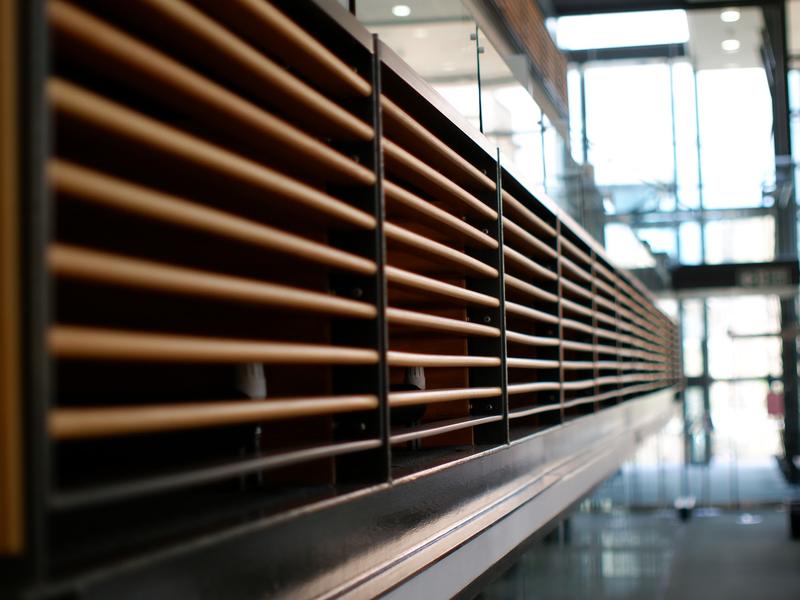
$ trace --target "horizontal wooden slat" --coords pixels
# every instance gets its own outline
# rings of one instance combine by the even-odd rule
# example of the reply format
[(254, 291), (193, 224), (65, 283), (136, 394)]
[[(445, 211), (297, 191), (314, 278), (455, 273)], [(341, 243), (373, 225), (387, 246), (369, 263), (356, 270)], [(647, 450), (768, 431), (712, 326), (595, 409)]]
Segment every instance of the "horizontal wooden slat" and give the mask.
[(595, 313), (590, 309), (584, 306), (572, 301), (565, 298), (561, 298), (561, 304), (564, 309), (569, 311), (573, 313), (583, 315), (591, 318)]
[(341, 223), (370, 230), (376, 226), (373, 217), (319, 190), (267, 167), (163, 123), (157, 121), (60, 79), (50, 79), (47, 85), (49, 98), (58, 113), (72, 117), (122, 137), (142, 144), (153, 150), (171, 155), (234, 180), (242, 182), (262, 190), (268, 194), (264, 199), (271, 201), (281, 199), (300, 208), (325, 215)]
[(589, 290), (588, 290), (582, 286), (577, 284), (562, 276), (560, 280), (562, 287), (562, 289), (567, 290), (577, 295), (587, 299), (591, 301), (591, 300), (595, 299), (595, 295)]
[(557, 303), (559, 300), (557, 295), (546, 291), (509, 274), (506, 274), (504, 278), (507, 289), (513, 289), (531, 298), (547, 302)]
[(498, 247), (498, 242), (493, 238), (451, 214), (388, 180), (384, 180), (383, 185), (387, 204), (399, 206), (405, 213), (411, 213), (415, 220), (421, 216), (436, 222), (439, 228), (444, 227), (448, 234), (457, 236), (471, 246), (494, 249)]
[(387, 282), (452, 300), (472, 304), (494, 307), (499, 306), (499, 300), (490, 296), (450, 284), (389, 265), (385, 269)]
[(502, 415), (489, 415), (491, 416), (461, 418), (442, 421), (436, 421), (410, 428), (393, 431), (389, 441), (393, 444), (396, 444), (427, 437), (431, 437), (440, 435), (454, 431), (476, 427), (485, 424), (502, 420)]
[(264, 306), (365, 319), (375, 318), (377, 312), (375, 307), (367, 303), (293, 287), (131, 258), (62, 244), (53, 244), (48, 251), (48, 262), (51, 269), (58, 277), (167, 293), (248, 303)]
[(506, 338), (508, 343), (515, 343), (533, 346), (540, 346), (551, 347), (558, 346), (560, 342), (558, 338), (545, 337), (529, 335), (514, 331), (506, 331)]
[(177, 46), (219, 77), (234, 81), (237, 87), (260, 100), (276, 106), (297, 121), (314, 127), (315, 131), (342, 140), (369, 140), (373, 138), (373, 129), (321, 93), (295, 76), (213, 19), (182, 0), (145, 0), (137, 3), (137, 11), (146, 17), (143, 22), (153, 32), (169, 31), (169, 43)]
[(214, 14), (227, 17), (234, 23), (252, 32), (254, 40), (268, 40), (267, 47), (284, 61), (306, 77), (313, 80), (330, 93), (345, 96), (369, 96), (371, 92), (371, 85), (318, 40), (265, 0), (233, 0), (222, 7), (215, 1), (202, 3), (215, 10)]
[(428, 257), (433, 257), (457, 266), (471, 274), (483, 277), (493, 278), (498, 276), (497, 270), (467, 254), (413, 232), (390, 222), (384, 222), (384, 231), (387, 239), (400, 244), (414, 253)]
[(563, 382), (562, 387), (565, 391), (570, 391), (587, 389), (593, 387), (597, 384), (597, 380), (593, 379), (586, 379), (588, 380), (572, 381)]
[(510, 357), (506, 359), (509, 368), (531, 369), (551, 369), (559, 367), (559, 360), (551, 360), (535, 359)]
[(561, 384), (558, 382), (532, 382), (528, 383), (514, 383), (508, 385), (508, 394), (511, 395), (544, 391), (556, 391), (561, 389)]
[(590, 255), (582, 250), (565, 236), (561, 235), (561, 247), (574, 257), (582, 261), (591, 268), (594, 262)]
[(259, 144), (268, 151), (280, 147), (280, 154), (314, 165), (314, 171), (336, 183), (347, 184), (372, 185), (375, 180), (374, 173), (294, 126), (274, 116), (225, 88), (187, 68), (163, 53), (131, 37), (98, 19), (60, 0), (48, 2), (48, 14), (56, 33), (81, 46), (80, 50), (85, 64), (96, 64), (105, 77), (127, 82), (146, 81), (148, 85), (136, 85), (137, 91), (164, 101), (174, 108), (193, 114), (204, 121), (247, 140), (248, 144)]
[(49, 420), (50, 436), (59, 441), (80, 439), (112, 437), (126, 435), (223, 426), (253, 422), (264, 422), (300, 418), (309, 416), (369, 410), (377, 410), (378, 398), (370, 395), (346, 396), (308, 397), (217, 401), (151, 405), (88, 407), (58, 407), (51, 412)]
[(377, 268), (372, 261), (284, 231), (276, 228), (236, 216), (177, 197), (169, 195), (57, 159), (52, 159), (48, 164), (48, 175), (51, 185), (59, 192), (112, 209), (228, 239), (260, 248), (282, 253), (295, 258), (362, 274), (373, 274)]
[(528, 275), (549, 281), (554, 281), (558, 278), (557, 274), (542, 266), (521, 253), (506, 245), (503, 248), (504, 257), (508, 266), (514, 266), (522, 270)]
[(561, 363), (563, 368), (566, 370), (581, 370), (592, 369), (595, 367), (595, 363), (591, 361), (566, 360)]
[(389, 402), (392, 407), (415, 405), (462, 400), (477, 399), (495, 397), (501, 395), (501, 388), (497, 387), (474, 387), (472, 388), (459, 388), (393, 392), (389, 392)]
[[(596, 350), (597, 346), (589, 343), (585, 343), (568, 340), (564, 340), (561, 344), (565, 350), (573, 350), (578, 351), (593, 352)], [(616, 347), (611, 349), (616, 353)]]
[(568, 329), (579, 331), (590, 334), (594, 334), (596, 330), (592, 327), (572, 319), (568, 319), (564, 318), (561, 322), (563, 328)]
[(575, 263), (562, 255), (559, 260), (564, 268), (565, 266), (567, 270), (581, 279), (591, 284), (593, 278), (592, 278), (591, 274), (586, 271), (580, 267)]
[(384, 138), (382, 142), (386, 164), (389, 173), (397, 172), (417, 186), (441, 201), (449, 204), (459, 210), (464, 210), (470, 215), (480, 218), (492, 220), (497, 219), (497, 213), (470, 193), (413, 155), (390, 140)]
[(515, 215), (520, 224), (524, 221), (526, 225), (539, 232), (550, 237), (556, 237), (556, 230), (527, 208), (518, 200), (505, 190), (503, 190), (502, 197), (504, 208), (504, 213)]
[(449, 355), (416, 353), (395, 351), (390, 350), (387, 354), (388, 364), (391, 366), (404, 367), (495, 367), (501, 364), (499, 357)]
[(506, 304), (506, 310), (508, 314), (522, 317), (546, 323), (555, 324), (559, 324), (559, 318), (551, 314), (524, 306), (515, 302), (507, 301)]
[(517, 409), (509, 412), (509, 419), (514, 419), (526, 417), (547, 412), (559, 411), (561, 407), (561, 404), (549, 404), (545, 405), (540, 405), (523, 409)]
[(500, 337), (499, 329), (481, 324), (473, 323), (399, 308), (387, 307), (386, 312), (389, 323), (393, 325), (399, 325), (474, 336), (491, 337)]
[(378, 352), (369, 349), (286, 342), (261, 341), (116, 330), (66, 325), (54, 325), (50, 330), (48, 337), (50, 350), (57, 357), (63, 359), (81, 359), (105, 361), (184, 362), (189, 363), (247, 363), (256, 362), (274, 364), (373, 364), (378, 361)]
[(424, 127), (395, 103), (384, 95), (380, 98), (384, 117), (383, 128), (391, 137), (394, 129), (399, 129), (405, 132), (415, 143), (415, 148), (437, 157), (439, 162), (459, 174), (459, 177), (465, 177), (474, 183), (487, 189), (494, 190), (496, 187), (494, 179), (490, 178), (465, 159), (453, 149)]
[(532, 250), (537, 253), (553, 259), (558, 257), (557, 251), (546, 244), (537, 238), (525, 229), (512, 221), (504, 215), (503, 220), (504, 238), (507, 243), (519, 243), (527, 247), (528, 250)]

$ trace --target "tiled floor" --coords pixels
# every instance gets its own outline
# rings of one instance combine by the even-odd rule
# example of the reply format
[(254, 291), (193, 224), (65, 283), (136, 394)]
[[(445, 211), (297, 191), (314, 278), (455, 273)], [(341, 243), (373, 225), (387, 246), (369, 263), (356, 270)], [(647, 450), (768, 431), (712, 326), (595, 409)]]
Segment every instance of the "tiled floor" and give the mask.
[(580, 512), (571, 516), (567, 538), (552, 543), (539, 542), (523, 554), (515, 565), (486, 588), (479, 597), (483, 600), (523, 598), (542, 599), (651, 599), (679, 600), (800, 599), (800, 542), (789, 540), (786, 514), (773, 508), (751, 513), (707, 511), (709, 516), (696, 515), (687, 522), (680, 522), (672, 511), (590, 513)]

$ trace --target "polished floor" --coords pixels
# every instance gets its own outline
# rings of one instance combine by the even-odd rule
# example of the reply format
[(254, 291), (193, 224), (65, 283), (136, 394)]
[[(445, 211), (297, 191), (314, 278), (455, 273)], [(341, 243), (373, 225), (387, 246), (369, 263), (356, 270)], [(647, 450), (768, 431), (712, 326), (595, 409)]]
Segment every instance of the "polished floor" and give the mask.
[(524, 598), (539, 599), (597, 599), (732, 600), (745, 599), (800, 600), (800, 542), (789, 539), (786, 513), (775, 507), (748, 512), (701, 509), (687, 522), (680, 521), (672, 510), (629, 511), (616, 509), (605, 512), (576, 512), (561, 533), (535, 544), (523, 553), (512, 567), (487, 586), (478, 597), (483, 600)]

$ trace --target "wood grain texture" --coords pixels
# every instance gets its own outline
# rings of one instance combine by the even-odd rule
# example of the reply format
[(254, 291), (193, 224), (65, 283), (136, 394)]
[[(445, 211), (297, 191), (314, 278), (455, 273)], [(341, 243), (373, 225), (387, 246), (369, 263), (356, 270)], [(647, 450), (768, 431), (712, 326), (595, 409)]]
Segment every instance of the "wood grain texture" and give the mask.
[(338, 396), (235, 400), (127, 406), (62, 407), (53, 409), (49, 418), (49, 429), (51, 437), (59, 441), (69, 440), (113, 437), (117, 436), (222, 426), (254, 422), (264, 422), (378, 409), (377, 397), (369, 395)]
[(18, 171), (19, 165), (18, 146), (17, 21), (18, 17), (16, 0), (0, 0), (0, 107), (0, 554), (8, 555), (21, 553), (24, 548), (24, 516), (22, 460), (21, 370), (20, 306), (19, 203)]
[(350, 365), (373, 364), (379, 360), (377, 352), (369, 349), (285, 342), (262, 341), (128, 331), (64, 325), (51, 326), (48, 338), (51, 352), (56, 358), (76, 360), (165, 362), (192, 363), (241, 363)]

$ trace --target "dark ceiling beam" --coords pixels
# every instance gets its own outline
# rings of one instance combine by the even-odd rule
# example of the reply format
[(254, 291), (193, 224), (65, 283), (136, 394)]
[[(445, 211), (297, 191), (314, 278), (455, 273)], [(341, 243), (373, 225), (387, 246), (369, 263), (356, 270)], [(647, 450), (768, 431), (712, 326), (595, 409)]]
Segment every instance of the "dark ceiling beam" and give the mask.
[(654, 45), (626, 47), (606, 48), (563, 51), (570, 63), (584, 63), (592, 61), (621, 60), (663, 58), (667, 59), (687, 55), (686, 44), (660, 44)]
[(626, 12), (654, 10), (682, 9), (686, 10), (695, 9), (722, 8), (737, 6), (761, 6), (772, 3), (768, 0), (757, 1), (725, 0), (634, 0), (630, 1), (624, 0), (550, 0), (555, 16), (577, 15), (601, 13)]

